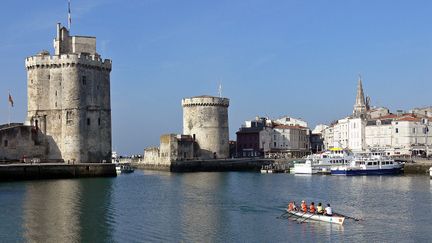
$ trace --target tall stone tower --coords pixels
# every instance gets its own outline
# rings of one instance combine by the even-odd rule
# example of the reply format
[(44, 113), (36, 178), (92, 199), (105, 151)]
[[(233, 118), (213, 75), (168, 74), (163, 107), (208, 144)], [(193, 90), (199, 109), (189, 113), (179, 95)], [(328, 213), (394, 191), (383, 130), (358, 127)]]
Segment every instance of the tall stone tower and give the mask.
[(218, 158), (229, 158), (229, 138), (228, 113), (229, 99), (210, 96), (197, 96), (199, 97), (185, 98), (182, 100), (183, 112), (183, 134), (192, 136), (199, 146), (198, 153), (198, 157), (203, 159)]
[(367, 110), (366, 101), (365, 103), (365, 98), (363, 90), (361, 77), (359, 77), (357, 88), (357, 92), (356, 99), (354, 106), (353, 113), (354, 117), (360, 117), (365, 115)]
[(68, 29), (57, 23), (57, 35), (54, 41), (55, 54), (51, 56), (47, 50), (28, 58), (25, 63), (27, 71), (28, 93), (28, 108), (27, 121), (46, 135), (48, 154), (48, 159), (61, 160), (80, 163), (85, 162), (92, 162), (111, 161), (111, 116), (110, 93), (110, 73), (112, 65), (111, 60), (102, 60), (100, 55), (96, 53), (96, 37), (70, 36)]

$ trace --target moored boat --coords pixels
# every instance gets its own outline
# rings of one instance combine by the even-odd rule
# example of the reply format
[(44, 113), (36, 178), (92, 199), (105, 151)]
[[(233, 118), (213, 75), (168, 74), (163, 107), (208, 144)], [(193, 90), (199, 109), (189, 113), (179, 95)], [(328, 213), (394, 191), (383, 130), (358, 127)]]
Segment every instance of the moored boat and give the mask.
[(325, 222), (342, 225), (344, 223), (345, 217), (341, 216), (333, 215), (335, 216), (328, 216), (320, 214), (305, 213), (301, 211), (291, 211), (287, 210), (287, 213), (294, 215), (300, 218), (304, 218), (304, 220), (312, 220)]
[(338, 148), (332, 148), (320, 154), (313, 154), (308, 156), (302, 160), (296, 161), (294, 163), (293, 172), (296, 174), (308, 174), (325, 173), (329, 173), (331, 166), (341, 165), (345, 165), (349, 163), (353, 157), (351, 151), (346, 149)]
[(116, 172), (117, 174), (126, 173), (131, 173), (135, 170), (134, 169), (129, 163), (116, 163)]
[(403, 170), (403, 164), (396, 161), (386, 156), (378, 155), (375, 153), (362, 153), (356, 155), (349, 165), (344, 165), (331, 168), (331, 174), (334, 175), (388, 175), (401, 173)]
[(430, 177), (432, 180), (432, 166), (429, 170)]

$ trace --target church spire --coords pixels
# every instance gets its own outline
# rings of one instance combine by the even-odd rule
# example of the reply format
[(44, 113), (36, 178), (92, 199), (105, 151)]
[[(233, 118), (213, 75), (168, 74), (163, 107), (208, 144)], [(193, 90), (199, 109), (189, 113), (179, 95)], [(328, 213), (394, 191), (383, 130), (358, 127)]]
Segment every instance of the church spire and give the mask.
[(354, 106), (353, 115), (356, 116), (361, 116), (361, 115), (366, 113), (367, 108), (366, 107), (365, 98), (363, 90), (362, 83), (361, 75), (359, 75), (359, 78), (357, 88), (357, 93), (356, 100)]

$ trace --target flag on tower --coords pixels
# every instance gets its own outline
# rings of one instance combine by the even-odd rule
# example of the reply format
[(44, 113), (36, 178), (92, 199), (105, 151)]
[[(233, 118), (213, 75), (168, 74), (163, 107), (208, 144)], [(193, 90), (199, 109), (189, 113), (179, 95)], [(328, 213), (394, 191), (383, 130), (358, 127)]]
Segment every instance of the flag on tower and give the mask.
[(70, 4), (70, 0), (68, 0), (68, 28), (70, 31), (71, 23), (71, 13)]
[(10, 93), (9, 91), (9, 93), (8, 100), (10, 104), (11, 108), (12, 107), (14, 106), (14, 102), (12, 97)]

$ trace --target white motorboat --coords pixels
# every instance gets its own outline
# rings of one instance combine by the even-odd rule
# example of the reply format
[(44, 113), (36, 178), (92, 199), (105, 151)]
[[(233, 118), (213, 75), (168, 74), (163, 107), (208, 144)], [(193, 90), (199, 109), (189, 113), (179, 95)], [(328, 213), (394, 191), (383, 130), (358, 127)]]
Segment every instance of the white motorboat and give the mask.
[(322, 153), (310, 155), (305, 158), (305, 159), (294, 162), (294, 168), (293, 170), (295, 174), (313, 174), (323, 172), (329, 172), (332, 166), (341, 165), (345, 165), (350, 163), (354, 155), (348, 150), (340, 148), (332, 148)]
[(344, 223), (345, 217), (341, 216), (335, 216), (337, 215), (332, 216), (328, 216), (320, 214), (305, 213), (301, 211), (291, 211), (287, 210), (287, 213), (294, 215), (300, 218), (304, 218), (304, 220), (312, 220), (325, 222), (342, 225)]
[(344, 165), (333, 167), (331, 169), (331, 174), (334, 175), (378, 175), (397, 174), (402, 172), (403, 168), (403, 164), (395, 161), (391, 158), (378, 153), (370, 153), (360, 153), (355, 155), (355, 156), (349, 165)]
[(134, 169), (129, 163), (117, 163), (116, 166), (116, 172), (117, 174), (124, 173), (131, 173), (135, 170)]
[(429, 170), (430, 177), (432, 180), (432, 166)]

